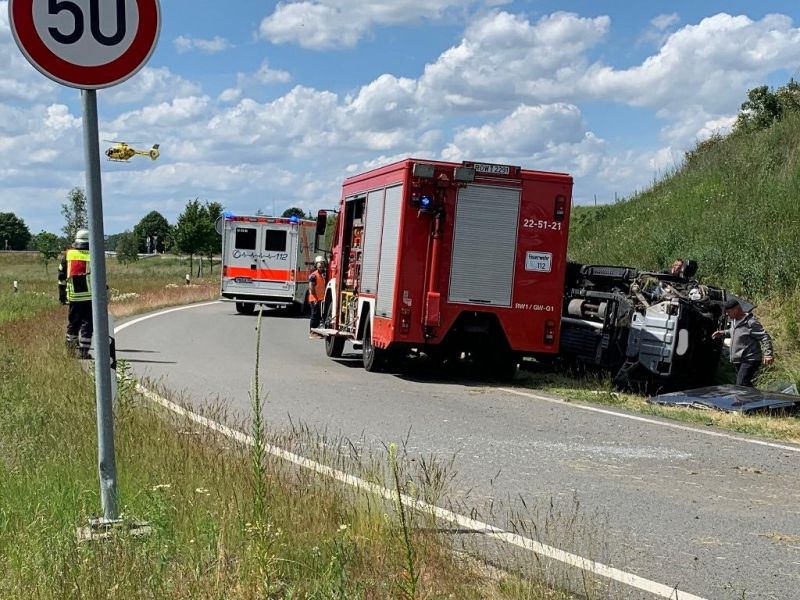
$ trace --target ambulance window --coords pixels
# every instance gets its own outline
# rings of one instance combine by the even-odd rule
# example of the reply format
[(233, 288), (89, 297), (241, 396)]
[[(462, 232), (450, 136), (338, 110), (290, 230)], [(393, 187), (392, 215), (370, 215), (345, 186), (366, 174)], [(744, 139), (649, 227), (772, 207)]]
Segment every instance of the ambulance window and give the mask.
[(286, 248), (287, 230), (267, 230), (266, 232), (265, 246), (264, 251), (286, 252)]
[(236, 227), (235, 247), (236, 249), (245, 250), (256, 250), (256, 229)]

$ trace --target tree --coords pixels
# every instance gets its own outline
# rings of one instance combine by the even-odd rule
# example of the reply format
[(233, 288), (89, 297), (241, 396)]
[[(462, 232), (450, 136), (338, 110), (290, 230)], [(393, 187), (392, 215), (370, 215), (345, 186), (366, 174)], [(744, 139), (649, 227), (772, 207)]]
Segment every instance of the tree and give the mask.
[(206, 237), (203, 249), (209, 259), (210, 273), (213, 273), (213, 258), (214, 254), (221, 250), (221, 241), (220, 236), (217, 232), (215, 226), (218, 219), (222, 217), (223, 207), (221, 203), (217, 202), (207, 202), (205, 208), (208, 218), (210, 226), (206, 232)]
[(188, 253), (190, 258), (190, 272), (192, 271), (193, 255), (203, 251), (207, 243), (208, 231), (209, 226), (213, 228), (213, 223), (209, 223), (208, 210), (196, 199), (188, 202), (183, 212), (179, 215), (175, 229), (175, 239), (178, 249), (182, 252)]
[(25, 250), (31, 238), (30, 232), (23, 220), (18, 217), (13, 213), (0, 212), (0, 250)]
[(305, 219), (307, 218), (306, 214), (304, 210), (298, 207), (290, 207), (283, 212), (282, 217), (285, 218), (297, 217), (299, 219)]
[(32, 237), (32, 245), (40, 254), (40, 258), (44, 265), (47, 272), (50, 261), (56, 259), (60, 253), (66, 246), (65, 240), (50, 232), (43, 231)]
[(127, 231), (118, 236), (116, 247), (117, 259), (122, 264), (129, 264), (138, 260), (139, 243), (136, 236), (133, 232)]
[[(148, 252), (164, 252), (171, 230), (169, 223), (158, 211), (151, 211), (134, 227), (133, 232), (139, 245), (139, 252), (143, 253)], [(152, 238), (155, 237), (155, 245), (148, 248), (147, 241), (148, 237)]]
[(75, 239), (75, 235), (78, 230), (83, 228), (87, 228), (88, 222), (85, 192), (80, 188), (75, 186), (68, 194), (68, 199), (67, 203), (62, 204), (61, 214), (65, 217), (66, 223), (62, 229), (66, 237), (70, 242)]
[(737, 118), (736, 129), (742, 131), (753, 131), (765, 129), (791, 112), (800, 112), (800, 84), (792, 79), (786, 85), (773, 90), (766, 86), (759, 86), (748, 91), (748, 100), (742, 103), (740, 112)]

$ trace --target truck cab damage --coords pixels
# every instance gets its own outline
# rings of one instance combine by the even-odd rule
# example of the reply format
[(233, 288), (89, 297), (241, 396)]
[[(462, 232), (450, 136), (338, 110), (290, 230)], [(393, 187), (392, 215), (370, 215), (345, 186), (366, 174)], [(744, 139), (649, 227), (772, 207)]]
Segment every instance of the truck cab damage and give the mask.
[(568, 266), (565, 286), (561, 338), (561, 355), (576, 362), (605, 368), (613, 373), (615, 385), (620, 388), (639, 386), (672, 389), (708, 385), (714, 381), (722, 349), (722, 340), (711, 340), (711, 334), (723, 325), (726, 290), (704, 285), (692, 279), (665, 273), (647, 272), (624, 266), (586, 265), (571, 262)]

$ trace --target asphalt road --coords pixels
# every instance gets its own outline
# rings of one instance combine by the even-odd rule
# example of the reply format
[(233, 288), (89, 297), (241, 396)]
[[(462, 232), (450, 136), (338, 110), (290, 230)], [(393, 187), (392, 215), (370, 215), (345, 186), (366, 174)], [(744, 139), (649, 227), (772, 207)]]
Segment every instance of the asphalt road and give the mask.
[[(437, 377), (429, 367), (413, 368), (404, 374), (370, 374), (361, 369), (360, 354), (352, 352), (339, 362), (326, 358), (322, 342), (307, 339), (307, 321), (268, 312), (263, 320), (261, 377), (268, 396), (265, 413), (276, 427), (286, 427), (290, 419), (374, 446), (407, 438), (410, 452), (456, 458), (457, 477), (450, 497), (460, 505), (479, 508), (488, 521), (487, 504), (521, 507), (520, 497), (530, 506), (544, 506), (538, 515), (557, 514), (543, 541), (635, 574), (707, 598), (743, 598), (785, 600), (800, 599), (800, 452), (707, 435), (708, 429), (677, 429), (511, 394), (480, 382), (455, 382)], [(164, 315), (133, 325), (118, 334), (119, 356), (130, 361), (137, 375), (160, 381), (171, 390), (184, 393), (198, 406), (219, 400), (229, 412), (246, 418), (254, 359), (256, 317), (237, 315), (232, 304), (220, 303)], [(566, 523), (578, 504), (581, 517), (573, 524)], [(506, 528), (506, 519), (497, 516), (493, 524)]]

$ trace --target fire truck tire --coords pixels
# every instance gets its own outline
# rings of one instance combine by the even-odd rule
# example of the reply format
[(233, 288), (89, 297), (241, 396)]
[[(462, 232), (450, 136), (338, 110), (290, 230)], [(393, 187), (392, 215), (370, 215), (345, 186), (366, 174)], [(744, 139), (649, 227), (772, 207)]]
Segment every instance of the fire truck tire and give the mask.
[(325, 337), (325, 346), (326, 356), (333, 358), (342, 358), (345, 342), (345, 338), (341, 336), (329, 335)]
[(236, 310), (239, 314), (252, 315), (255, 311), (255, 305), (250, 303), (240, 302), (236, 302), (235, 307), (236, 305)]
[(511, 354), (498, 356), (493, 362), (491, 376), (497, 380), (507, 382), (512, 380), (516, 373), (519, 360), (517, 356), (512, 353)]
[(369, 372), (378, 372), (384, 367), (386, 360), (386, 350), (376, 348), (373, 344), (372, 339), (371, 324), (367, 322), (364, 333), (362, 356), (365, 370)]

